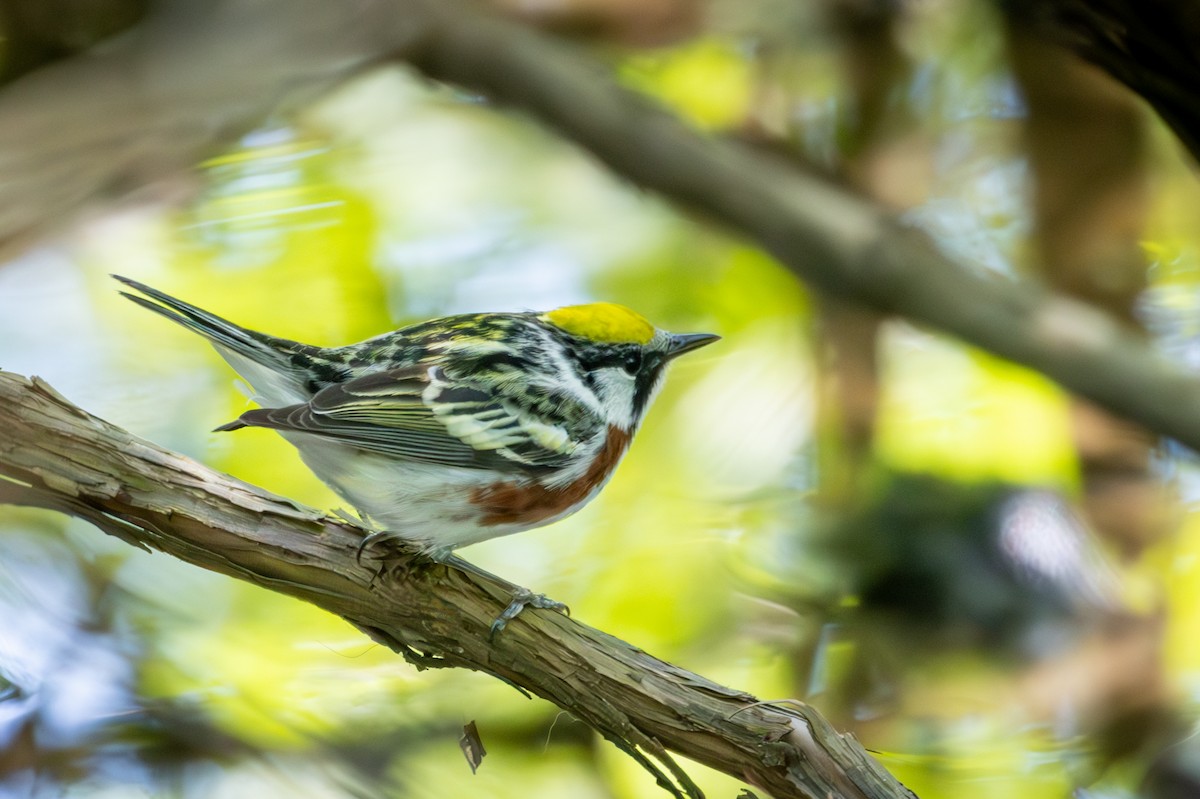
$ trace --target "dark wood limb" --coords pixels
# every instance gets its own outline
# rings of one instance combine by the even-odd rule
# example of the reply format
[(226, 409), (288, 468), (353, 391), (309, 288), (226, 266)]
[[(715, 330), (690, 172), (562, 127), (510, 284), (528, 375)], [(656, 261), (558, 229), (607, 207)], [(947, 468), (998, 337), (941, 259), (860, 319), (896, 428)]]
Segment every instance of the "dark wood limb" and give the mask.
[[(813, 707), (773, 707), (658, 659), (629, 644), (558, 613), (527, 610), (489, 641), (490, 624), (505, 608), (516, 587), (496, 577), (440, 563), (392, 569), (377, 579), (374, 564), (358, 564), (355, 551), (366, 531), (211, 470), (183, 456), (161, 449), (80, 410), (39, 380), (0, 371), (0, 502), (41, 507), (83, 518), (124, 541), (309, 602), (338, 615), (420, 667), (460, 667), (488, 673), (558, 705), (634, 756), (677, 796), (698, 797), (699, 791), (666, 751), (671, 749), (780, 797), (886, 799), (912, 796), (848, 735), (839, 735)], [(397, 566), (411, 557), (399, 551)]]
[(1013, 21), (1066, 48), (1099, 67), (1146, 100), (1171, 128), (1195, 160), (1200, 160), (1200, 35), (1200, 6), (1189, 0), (1001, 0), (1001, 5)]

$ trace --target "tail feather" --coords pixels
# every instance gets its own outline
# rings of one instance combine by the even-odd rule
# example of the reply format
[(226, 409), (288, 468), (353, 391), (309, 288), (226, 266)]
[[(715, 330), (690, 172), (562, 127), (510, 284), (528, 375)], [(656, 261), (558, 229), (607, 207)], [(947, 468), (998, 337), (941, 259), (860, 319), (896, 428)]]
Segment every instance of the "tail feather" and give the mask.
[(111, 276), (144, 296), (122, 291), (122, 295), (139, 305), (163, 316), (199, 334), (209, 340), (226, 360), (259, 392), (258, 399), (267, 403), (288, 403), (306, 399), (304, 388), (305, 378), (302, 369), (292, 365), (291, 357), (307, 347), (296, 342), (277, 338), (241, 327), (218, 316), (137, 281), (118, 275)]
[(218, 344), (256, 360), (278, 361), (281, 356), (279, 348), (268, 345), (269, 337), (242, 327), (151, 287), (126, 277), (113, 274), (113, 278), (146, 296), (139, 296), (125, 291), (119, 292), (125, 297), (143, 307), (186, 327)]

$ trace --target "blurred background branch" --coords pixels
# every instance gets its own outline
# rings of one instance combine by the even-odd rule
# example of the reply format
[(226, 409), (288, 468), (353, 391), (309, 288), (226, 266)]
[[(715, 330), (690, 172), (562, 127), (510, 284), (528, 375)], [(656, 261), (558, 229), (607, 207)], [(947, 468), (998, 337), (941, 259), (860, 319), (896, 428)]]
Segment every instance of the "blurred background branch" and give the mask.
[(41, 66), (85, 51), (139, 22), (149, 9), (150, 0), (47, 0), (43, 2), (28, 2), (24, 0), (5, 0), (0, 6), (0, 26), (5, 32), (5, 56), (0, 72), (0, 83), (7, 83)]
[[(1066, 387), (1163, 435), (1200, 448), (1200, 384), (1158, 356), (1116, 321), (1082, 304), (1045, 292), (1031, 284), (974, 273), (939, 252), (926, 237), (900, 225), (872, 202), (775, 158), (729, 141), (706, 138), (651, 102), (613, 83), (584, 55), (529, 28), (453, 2), (429, 3), (418, 0), (371, 0), (349, 11), (332, 4), (222, 3), (210, 14), (186, 3), (172, 4), (108, 51), (61, 63), (10, 87), (0, 98), (0, 241), (28, 240), (110, 193), (182, 176), (185, 168), (251, 118), (283, 100), (284, 89), (324, 87), (385, 56), (403, 57), (431, 75), (525, 109), (585, 147), (628, 179), (716, 218), (760, 243), (816, 289), (880, 312), (899, 314), (1041, 371)], [(251, 54), (269, 68), (241, 68)]]
[(6, 42), (31, 53), (5, 77), (21, 77), (0, 94), (0, 251), (10, 255), (108, 202), (178, 199), (191, 192), (192, 166), (272, 113), (283, 113), (298, 96), (311, 98), (364, 67), (406, 47), (423, 22), (420, 14), (405, 14), (405, 4), (372, 0), (351, 5), (317, 0), (197, 3), (181, 0), (156, 3), (137, 26), (97, 48), (68, 47), (75, 25), (93, 34), (138, 20), (141, 6), (113, 3), (113, 16), (95, 20), (83, 10), (92, 4), (11, 1), (3, 6), (15, 29), (6, 32)]
[(927, 237), (901, 225), (869, 201), (778, 159), (730, 142), (703, 137), (654, 104), (597, 76), (594, 64), (565, 46), (503, 19), (456, 14), (448, 5), (432, 16), (440, 20), (403, 56), (434, 77), (481, 90), (489, 96), (525, 109), (590, 150), (622, 176), (708, 214), (755, 240), (814, 288), (881, 312), (894, 313), (952, 334), (999, 355), (1041, 371), (1070, 390), (1190, 446), (1200, 448), (1200, 382), (1170, 364), (1113, 319), (1081, 303), (1045, 292), (1031, 283), (1002, 280), (969, 270), (939, 252)]

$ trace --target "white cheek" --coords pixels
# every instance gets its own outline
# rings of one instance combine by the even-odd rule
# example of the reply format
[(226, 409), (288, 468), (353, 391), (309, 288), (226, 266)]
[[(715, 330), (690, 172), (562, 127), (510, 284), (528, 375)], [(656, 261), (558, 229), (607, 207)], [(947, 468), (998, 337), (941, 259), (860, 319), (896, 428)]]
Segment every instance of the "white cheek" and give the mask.
[(595, 374), (597, 394), (606, 417), (610, 422), (625, 430), (629, 430), (633, 425), (633, 403), (635, 388), (635, 380), (622, 369), (607, 368), (598, 370)]

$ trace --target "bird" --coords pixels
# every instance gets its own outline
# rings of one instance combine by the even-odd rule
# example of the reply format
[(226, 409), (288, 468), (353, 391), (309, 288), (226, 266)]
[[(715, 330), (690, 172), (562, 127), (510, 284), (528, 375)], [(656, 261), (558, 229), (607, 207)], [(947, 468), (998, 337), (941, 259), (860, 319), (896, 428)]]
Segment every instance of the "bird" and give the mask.
[(122, 296), (203, 336), (250, 385), (259, 406), (216, 428), (217, 432), (254, 427), (274, 429), (292, 444), (311, 471), (357, 510), (372, 530), (362, 544), (393, 538), (404, 539), (432, 560), (441, 560), (463, 546), (553, 523), (579, 510), (600, 492), (629, 448), (673, 360), (721, 338), (709, 333), (673, 334), (658, 328), (630, 308), (607, 302), (572, 305), (545, 312), (459, 314), (421, 322), (347, 346), (320, 348), (250, 330), (135, 280), (113, 274), (128, 289)]

